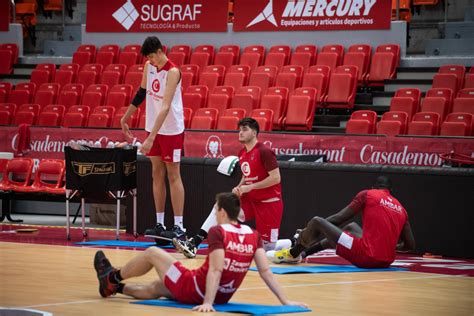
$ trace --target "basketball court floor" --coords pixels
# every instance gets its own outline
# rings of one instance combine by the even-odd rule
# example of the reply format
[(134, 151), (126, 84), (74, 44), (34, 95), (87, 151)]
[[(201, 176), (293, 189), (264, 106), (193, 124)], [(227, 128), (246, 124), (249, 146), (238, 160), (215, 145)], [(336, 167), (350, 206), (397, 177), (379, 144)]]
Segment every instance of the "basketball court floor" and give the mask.
[[(2, 224), (0, 228), (0, 308), (36, 309), (56, 315), (131, 315), (185, 315), (198, 314), (189, 310), (130, 304), (133, 300), (121, 295), (105, 299), (101, 298), (98, 292), (98, 284), (92, 263), (95, 252), (99, 249), (103, 249), (114, 266), (122, 266), (142, 249), (107, 247), (91, 247), (79, 246), (75, 244), (83, 239), (79, 229), (73, 229), (72, 242), (66, 242), (64, 227), (35, 227), (38, 231), (30, 233), (20, 233), (16, 230), (27, 226)], [(307, 303), (313, 311), (303, 315), (474, 315), (474, 261), (437, 258), (408, 257), (397, 261), (398, 266), (408, 266), (422, 262), (425, 268), (405, 271), (276, 275), (277, 280), (283, 287), (289, 298)], [(255, 272), (249, 271), (244, 282), (233, 298), (232, 302), (277, 305), (278, 301)], [(90, 229), (88, 240), (113, 239), (115, 231)], [(319, 257), (310, 259), (310, 265), (339, 263), (332, 253), (326, 253)], [(196, 268), (202, 264), (205, 255), (200, 255), (195, 259), (186, 259), (181, 254), (172, 254), (190, 268)], [(152, 271), (144, 276), (127, 282), (147, 282), (156, 278), (156, 273)], [(120, 239), (134, 240), (130, 236), (123, 234)], [(434, 270), (438, 273), (426, 273)]]

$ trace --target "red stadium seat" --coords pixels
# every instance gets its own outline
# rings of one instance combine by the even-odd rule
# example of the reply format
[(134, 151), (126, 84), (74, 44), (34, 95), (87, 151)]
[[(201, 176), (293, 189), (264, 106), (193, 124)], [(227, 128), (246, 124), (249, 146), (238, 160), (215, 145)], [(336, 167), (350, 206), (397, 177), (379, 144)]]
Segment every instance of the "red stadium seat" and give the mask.
[(0, 74), (12, 74), (13, 72), (13, 67), (12, 58), (13, 60), (12, 54), (10, 51), (2, 50), (0, 48)]
[(256, 119), (259, 124), (260, 128), (260, 131), (272, 131), (273, 129), (273, 111), (269, 109), (254, 109), (251, 114), (250, 116), (255, 119)]
[[(240, 52), (240, 47), (237, 45), (224, 45), (220, 47), (218, 53), (232, 54), (233, 59), (232, 61), (232, 65), (234, 65), (238, 63), (239, 62)], [(215, 64), (219, 64), (216, 61), (215, 59)], [(216, 54), (216, 58), (217, 60), (217, 56)]]
[(13, 103), (17, 106), (19, 106), (26, 103), (29, 103), (31, 99), (30, 96), (30, 92), (25, 90), (13, 90), (15, 91), (11, 91), (7, 100), (8, 102), (6, 103)]
[(75, 105), (70, 107), (67, 113), (65, 113), (63, 118), (62, 125), (64, 127), (84, 127), (89, 117), (90, 107), (87, 106)]
[(356, 111), (351, 114), (350, 120), (364, 120), (369, 122), (369, 129), (367, 133), (371, 134), (375, 132), (375, 127), (377, 120), (377, 116), (376, 112), (368, 110), (358, 110), (360, 111)]
[(102, 65), (104, 68), (110, 64), (114, 64), (116, 61), (116, 59), (114, 53), (110, 51), (99, 51), (96, 56), (95, 63), (98, 64)]
[(460, 98), (474, 98), (474, 88), (472, 89), (463, 89), (459, 91), (457, 97)]
[(6, 99), (7, 101), (9, 95), (12, 90), (12, 84), (8, 82), (0, 82), (0, 92), (3, 93), (3, 99), (0, 99), (0, 103), (6, 102)]
[(257, 67), (261, 65), (260, 60), (261, 60), (261, 56), (257, 53), (246, 53), (244, 52), (241, 56), (239, 64), (245, 66), (249, 66), (252, 72), (253, 71), (257, 68)]
[(444, 119), (448, 113), (449, 109), (447, 100), (443, 97), (425, 97), (421, 105), (421, 111), (424, 112), (434, 112), (439, 114), (441, 121), (444, 121)]
[(83, 95), (81, 104), (93, 108), (97, 106), (103, 105), (108, 91), (108, 86), (103, 84), (94, 84), (96, 85), (91, 85), (87, 87)]
[(36, 125), (41, 126), (47, 126), (52, 127), (59, 126), (61, 122), (62, 118), (63, 117), (60, 117), (58, 113), (50, 112), (45, 112), (43, 111), (39, 116)]
[(45, 70), (38, 70), (36, 69), (32, 71), (30, 79), (30, 83), (31, 82), (37, 85), (35, 86), (40, 86), (41, 84), (50, 82), (49, 79), (49, 72)]
[(395, 92), (394, 97), (406, 97), (413, 98), (414, 102), (414, 105), (417, 110), (419, 109), (421, 101), (421, 91), (417, 88), (402, 88), (400, 89), (399, 89)]
[(78, 64), (74, 64), (72, 63), (70, 64), (61, 64), (59, 68), (59, 71), (71, 71), (73, 74), (72, 81), (70, 82), (75, 82), (77, 78), (77, 75), (79, 71), (80, 66)]
[(218, 84), (219, 86), (222, 85), (226, 71), (226, 70), (225, 66), (219, 65), (209, 65), (204, 68), (202, 72), (205, 73), (217, 73), (218, 75)]
[(301, 85), (304, 69), (302, 66), (296, 65), (287, 65), (289, 66), (285, 66), (280, 69), (280, 73), (285, 74), (296, 74), (296, 87), (298, 87)]
[(204, 45), (199, 45), (194, 48), (194, 53), (204, 53), (209, 54), (209, 64), (212, 64), (214, 59), (215, 51), (215, 49), (213, 45), (210, 45), (206, 44)]
[[(322, 47), (321, 52), (322, 53), (335, 53), (337, 56), (337, 62), (336, 66), (338, 66), (342, 64), (344, 53), (344, 48), (342, 45), (336, 44), (330, 44)], [(319, 61), (318, 64), (320, 64)]]
[(398, 111), (407, 113), (408, 117), (409, 122), (413, 116), (417, 111), (418, 113), (418, 108), (416, 108), (416, 105), (414, 99), (410, 97), (394, 97), (391, 99), (390, 106), (390, 111)]
[(197, 109), (204, 107), (207, 103), (208, 88), (207, 86), (203, 86), (197, 85), (199, 86), (190, 86), (183, 95), (183, 104), (184, 106), (193, 110), (193, 114)]
[(284, 119), (283, 123), (286, 130), (298, 130), (311, 131), (314, 117), (315, 109), (315, 104), (311, 102), (310, 96), (296, 96), (294, 95), (289, 98), (286, 116)]
[[(198, 110), (194, 113), (194, 117), (191, 123), (191, 128), (194, 129), (214, 129), (216, 128), (219, 111), (217, 109), (213, 108), (202, 108)], [(195, 119), (198, 118), (197, 120)]]
[(142, 64), (136, 64), (138, 65), (133, 65), (128, 68), (128, 72), (134, 72), (143, 73), (144, 69), (144, 65)]
[(65, 70), (61, 70), (57, 71), (53, 82), (55, 83), (59, 83), (61, 86), (61, 87), (67, 84), (68, 84), (72, 83), (74, 79), (74, 75), (73, 71)]
[(408, 135), (437, 135), (438, 133), (440, 118), (438, 113), (428, 112), (417, 112), (413, 117), (412, 121), (408, 123)]
[(175, 64), (175, 65), (180, 66), (187, 63), (187, 61), (186, 54), (182, 52), (170, 52), (167, 56), (169, 60)]
[(17, 106), (15, 103), (0, 103), (0, 111), (3, 113), (8, 113), (9, 117), (9, 120), (7, 120), (8, 123), (6, 124), (10, 124), (16, 112)]
[(317, 59), (316, 65), (321, 66), (326, 66), (333, 70), (339, 65), (338, 61), (338, 57), (339, 58), (337, 54), (332, 52), (322, 52), (318, 54)]
[[(366, 73), (368, 71), (368, 67), (370, 63), (370, 61), (372, 54), (372, 48), (370, 45), (366, 44), (354, 44), (356, 45), (351, 45), (348, 49), (347, 53), (363, 53), (366, 59), (366, 61), (367, 69), (365, 69)], [(359, 72), (361, 72), (364, 70), (359, 69)]]
[(282, 53), (268, 53), (265, 59), (265, 66), (274, 66), (278, 68), (279, 69), (285, 65), (286, 65), (286, 61), (287, 57)]
[(275, 66), (260, 66), (250, 75), (249, 82), (249, 86), (255, 86), (260, 87), (262, 93), (265, 94), (268, 88), (274, 85), (275, 79), (279, 69)]
[[(257, 54), (259, 57), (257, 66), (260, 65), (262, 65), (264, 60), (265, 54), (265, 47), (261, 45), (252, 45), (245, 47), (243, 50), (243, 54)], [(243, 64), (242, 61), (241, 59), (241, 64)]]
[(56, 159), (42, 159), (39, 164), (36, 170), (35, 175), (33, 182), (31, 186), (22, 186), (16, 189), (16, 191), (21, 192), (30, 193), (28, 192), (43, 193), (65, 195), (64, 183), (65, 169), (65, 164), (64, 160)]
[(371, 134), (372, 125), (371, 124), (368, 120), (360, 119), (351, 119), (347, 122), (346, 129), (346, 134)]
[(127, 70), (127, 66), (124, 64), (109, 64), (109, 65), (105, 67), (104, 72), (108, 71), (117, 72), (120, 74), (119, 83), (122, 83), (126, 72)]
[(393, 53), (389, 52), (376, 52), (373, 56), (371, 62), (370, 69), (369, 73), (367, 77), (367, 83), (371, 86), (382, 86), (384, 80), (389, 79), (395, 78), (396, 74), (396, 57)]
[(84, 52), (89, 53), (91, 57), (91, 61), (87, 63), (91, 63), (95, 61), (95, 57), (96, 55), (97, 49), (95, 45), (85, 44), (81, 44), (76, 51), (77, 52)]
[(35, 95), (35, 99), (34, 97), (33, 103), (38, 104), (42, 107), (43, 107), (50, 104), (54, 104), (56, 100), (55, 99), (54, 92), (50, 90), (44, 90), (42, 91), (38, 91)]
[(97, 83), (98, 81), (98, 77), (99, 77), (97, 73), (93, 71), (80, 71), (78, 74), (77, 80), (76, 82), (77, 84), (81, 84), (86, 88)]
[(381, 122), (382, 121), (395, 121), (400, 123), (400, 134), (405, 134), (406, 132), (408, 121), (408, 115), (406, 112), (392, 111), (388, 111), (390, 112), (385, 112), (382, 116)]
[(430, 89), (426, 92), (425, 97), (440, 97), (445, 98), (448, 106), (448, 112), (451, 112), (452, 108), (453, 101), (453, 97), (452, 90), (447, 88), (434, 88)]
[(168, 57), (172, 60), (174, 60), (170, 58), (170, 56), (174, 56), (175, 53), (180, 54), (185, 54), (181, 56), (185, 57), (184, 58), (182, 64), (187, 64), (191, 55), (191, 46), (187, 45), (176, 45), (172, 47), (171, 46), (170, 52), (168, 55)]
[(453, 91), (453, 95), (457, 95), (458, 89), (458, 80), (456, 74), (450, 73), (438, 73), (433, 76), (433, 81), (432, 88), (447, 88), (452, 90)]
[(385, 44), (377, 47), (375, 52), (378, 53), (391, 53), (394, 55), (395, 59), (395, 65), (393, 66), (397, 67), (399, 66), (400, 58), (400, 46), (397, 44)]
[(58, 97), (57, 102), (59, 104), (61, 104), (67, 106), (78, 104), (82, 98), (84, 87), (82, 84), (66, 84), (62, 89)]
[[(129, 71), (125, 76), (124, 83), (132, 86), (134, 91), (137, 91), (141, 84), (143, 74), (139, 72), (133, 72)], [(183, 89), (184, 91), (184, 86)]]
[(140, 55), (134, 52), (121, 52), (118, 59), (117, 63), (123, 65), (125, 65), (127, 69), (131, 66), (137, 64), (138, 59)]
[(48, 105), (43, 108), (41, 113), (49, 112), (50, 113), (57, 113), (61, 119), (66, 111), (66, 107), (64, 105), (56, 104), (51, 104), (49, 105)]
[(463, 88), (466, 69), (464, 65), (444, 65), (439, 68), (438, 73), (441, 74), (453, 74), (456, 76), (457, 80), (457, 87), (456, 91)]
[(26, 124), (31, 125), (35, 124), (35, 123), (37, 116), (32, 112), (18, 111), (15, 116), (13, 120), (13, 125), (17, 125)]
[(4, 44), (0, 44), (0, 50), (6, 51), (10, 51), (11, 53), (11, 58), (12, 64), (16, 64), (18, 63), (19, 53), (19, 49), (17, 45), (18, 44), (12, 43), (2, 43)]
[(198, 65), (192, 64), (186, 64), (180, 66), (181, 73), (183, 74), (187, 73), (192, 74), (192, 81), (191, 85), (193, 85), (197, 83), (199, 78), (200, 69)]
[(217, 129), (220, 130), (238, 130), (238, 126), (239, 118), (235, 116), (225, 116), (223, 115), (219, 117), (217, 125)]
[(461, 113), (459, 112), (465, 113), (469, 113), (473, 115), (474, 115), (474, 99), (468, 98), (456, 98), (453, 104), (453, 108), (452, 112), (455, 113)]
[(440, 135), (443, 136), (472, 136), (472, 127), (474, 123), (473, 115), (468, 113), (452, 113), (447, 116), (446, 120), (442, 123)]
[(34, 163), (32, 158), (13, 158), (7, 162), (0, 185), (0, 191), (16, 191), (24, 187), (29, 186), (32, 174), (33, 168)]
[[(183, 109), (184, 123), (186, 129), (190, 128), (192, 116), (193, 114), (191, 109), (189, 108), (184, 107)], [(143, 122), (143, 127), (141, 128), (144, 128), (144, 124)], [(141, 127), (140, 125), (139, 127)]]
[(236, 62), (235, 63), (236, 58), (234, 54), (230, 52), (217, 52), (215, 56), (214, 63), (214, 65), (221, 65), (226, 67), (227, 68), (228, 68), (235, 64)]
[(310, 53), (302, 52), (294, 52), (291, 56), (290, 65), (299, 66), (303, 67), (303, 70), (306, 72), (312, 64), (314, 58)]
[[(111, 127), (114, 128), (121, 128), (120, 120), (125, 114), (128, 109), (128, 107), (122, 107), (116, 109), (115, 114), (112, 121)], [(137, 127), (140, 116), (141, 109), (137, 107), (137, 109), (129, 119), (126, 123), (128, 124), (130, 128), (132, 128)]]
[(114, 85), (120, 84), (120, 73), (116, 71), (104, 71), (104, 72), (101, 77), (100, 81), (100, 85), (101, 84), (107, 85), (110, 90)]
[[(134, 52), (138, 54), (139, 56), (141, 53), (141, 45), (139, 44), (130, 44), (123, 47), (122, 52)], [(166, 51), (165, 52), (166, 54)], [(137, 61), (138, 63), (138, 60)]]
[(304, 45), (299, 45), (295, 47), (294, 53), (308, 53), (311, 55), (310, 66), (314, 64), (316, 60), (318, 50), (317, 46), (311, 44), (308, 44)]
[(215, 88), (219, 83), (219, 74), (217, 73), (208, 73), (204, 72), (200, 74), (199, 83), (199, 85), (207, 86), (209, 90), (211, 90)]
[(221, 114), (224, 116), (234, 116), (238, 118), (240, 120), (246, 116), (247, 114), (244, 109), (234, 108), (236, 109), (231, 108), (224, 110), (225, 111)]
[(193, 52), (191, 55), (189, 64), (193, 64), (199, 66), (199, 68), (201, 72), (205, 69), (204, 68), (210, 64), (211, 57), (209, 53), (199, 52)]
[(219, 87), (215, 87), (212, 92), (214, 94), (222, 94), (226, 95), (231, 98), (234, 94), (235, 90), (232, 86), (217, 86)]
[(381, 120), (381, 121), (377, 123), (377, 127), (376, 134), (386, 135), (389, 136), (396, 136), (402, 134), (404, 134), (402, 126), (402, 124), (398, 121)]
[(230, 108), (234, 109), (237, 108), (244, 109), (246, 113), (250, 114), (252, 110), (259, 107), (261, 92), (261, 88), (254, 86), (245, 86), (247, 87), (242, 87), (236, 90), (235, 94), (232, 100)]
[(283, 128), (283, 120), (286, 113), (286, 106), (281, 95), (267, 95), (262, 96), (261, 102), (261, 106), (258, 110), (270, 110), (274, 114), (273, 117), (272, 128), (279, 130)]
[(341, 66), (336, 68), (336, 69), (330, 78), (327, 96), (324, 101), (326, 107), (331, 108), (353, 108), (354, 104), (357, 87), (357, 68), (353, 66)]
[(28, 91), (30, 99), (35, 95), (37, 87), (38, 87), (35, 83), (29, 82), (23, 82), (25, 83), (20, 83), (16, 84), (15, 89), (16, 90), (18, 91), (23, 90)]
[(266, 57), (267, 59), (269, 54), (280, 53), (284, 55), (285, 56), (284, 65), (288, 64), (290, 60), (291, 52), (291, 47), (287, 45), (277, 45), (270, 47), (269, 52)]
[(343, 65), (347, 65), (356, 66), (359, 70), (358, 81), (359, 85), (363, 83), (367, 74), (367, 70), (368, 68), (366, 56), (365, 54), (358, 52), (348, 52), (344, 57)]
[(328, 78), (322, 74), (320, 73), (306, 73), (303, 78), (302, 87), (308, 87), (315, 88), (317, 92), (317, 95), (316, 100), (317, 104), (320, 104), (327, 94), (328, 82)]
[(72, 63), (75, 64), (79, 65), (80, 69), (81, 68), (85, 65), (93, 62), (95, 60), (92, 57), (90, 52), (78, 52), (76, 51), (73, 55), (72, 59)]
[(208, 98), (207, 107), (208, 108), (212, 108), (218, 110), (218, 114), (220, 115), (225, 109), (229, 108), (231, 100), (232, 97), (229, 96), (225, 94), (219, 94), (211, 93)]
[(56, 72), (56, 66), (55, 64), (45, 63), (40, 63), (42, 64), (38, 64), (35, 68), (37, 70), (43, 70), (47, 71), (49, 75), (48, 78), (48, 82), (52, 82), (53, 78), (54, 79)]

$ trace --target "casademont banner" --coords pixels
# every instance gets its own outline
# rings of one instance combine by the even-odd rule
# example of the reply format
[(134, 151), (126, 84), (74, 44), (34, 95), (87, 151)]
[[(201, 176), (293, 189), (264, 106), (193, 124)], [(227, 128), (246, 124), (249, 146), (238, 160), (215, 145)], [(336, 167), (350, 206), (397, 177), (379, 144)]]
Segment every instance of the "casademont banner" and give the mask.
[(154, 0), (87, 0), (87, 16), (86, 31), (89, 32), (227, 32), (228, 10), (228, 0), (162, 0), (158, 1)]
[[(474, 157), (474, 139), (424, 137), (420, 138), (414, 137), (355, 136), (335, 135), (311, 135), (260, 133), (259, 141), (265, 143), (278, 155), (326, 155), (329, 163), (375, 164), (405, 166), (420, 166), (435, 167), (440, 166), (444, 163), (438, 154), (453, 152)], [(34, 158), (37, 164), (40, 158), (56, 158), (63, 159), (65, 147), (78, 144), (101, 148), (114, 148), (114, 143), (125, 141), (121, 130), (51, 128), (31, 127), (31, 135), (30, 150), (26, 156)], [(184, 153), (185, 157), (221, 158), (231, 155), (237, 155), (241, 147), (236, 132), (204, 131), (185, 131)], [(5, 127), (0, 130), (0, 152), (15, 152), (17, 148), (18, 136), (18, 127)], [(111, 165), (102, 166), (81, 165), (75, 167), (78, 174), (86, 174), (95, 170), (102, 172), (107, 172), (111, 170)], [(146, 137), (146, 132), (142, 131), (132, 131), (134, 135), (133, 145), (140, 146)]]
[(234, 31), (306, 31), (329, 30), (358, 30), (381, 29), (389, 29), (391, 24), (391, 0), (235, 0), (234, 11)]

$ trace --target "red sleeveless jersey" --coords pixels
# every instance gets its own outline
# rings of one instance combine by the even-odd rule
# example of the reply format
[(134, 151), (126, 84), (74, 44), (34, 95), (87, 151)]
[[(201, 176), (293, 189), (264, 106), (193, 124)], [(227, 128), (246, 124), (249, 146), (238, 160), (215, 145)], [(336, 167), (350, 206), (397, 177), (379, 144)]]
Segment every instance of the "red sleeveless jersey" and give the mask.
[[(260, 236), (257, 232), (252, 230), (249, 226), (243, 225), (224, 224), (215, 226), (210, 229), (207, 237), (209, 245), (209, 253), (217, 249), (225, 249), (224, 267), (215, 300), (215, 304), (222, 304), (228, 302), (241, 284), (252, 262), (256, 250), (263, 247)], [(209, 268), (209, 257), (207, 257), (203, 265), (194, 271), (195, 275), (196, 289), (200, 295), (204, 298), (206, 286), (206, 279)]]

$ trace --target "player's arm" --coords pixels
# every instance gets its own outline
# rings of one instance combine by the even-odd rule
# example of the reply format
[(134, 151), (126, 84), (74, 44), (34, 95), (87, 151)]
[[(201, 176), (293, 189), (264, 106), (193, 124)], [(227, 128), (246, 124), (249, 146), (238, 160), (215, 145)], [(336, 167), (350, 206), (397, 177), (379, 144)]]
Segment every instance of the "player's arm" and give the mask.
[(297, 302), (289, 301), (283, 292), (281, 287), (274, 277), (272, 272), (271, 272), (265, 252), (263, 248), (258, 248), (254, 255), (254, 259), (258, 270), (261, 277), (269, 288), (283, 305), (297, 305), (307, 307), (307, 305), (303, 303)]
[(411, 226), (408, 220), (407, 220), (401, 232), (401, 233), (400, 237), (401, 241), (397, 246), (397, 251), (402, 252), (409, 252), (414, 250), (415, 248), (415, 241)]
[(134, 138), (130, 131), (127, 122), (130, 117), (134, 114), (140, 104), (145, 100), (146, 96), (147, 73), (147, 69), (149, 62), (147, 61), (144, 66), (144, 68), (142, 76), (142, 80), (139, 88), (134, 98), (128, 108), (126, 112), (122, 117), (120, 121), (121, 127), (123, 132), (127, 138)]
[(206, 279), (206, 288), (204, 300), (202, 305), (194, 306), (193, 310), (201, 312), (208, 312), (215, 311), (212, 305), (213, 305), (220, 281), (224, 265), (224, 260), (225, 254), (224, 249), (214, 249), (209, 255), (209, 268)]
[(173, 68), (169, 70), (167, 77), (167, 81), (164, 95), (162, 105), (156, 119), (152, 129), (149, 135), (145, 141), (142, 147), (142, 152), (147, 153), (151, 148), (155, 138), (170, 110), (172, 101), (178, 84), (180, 79), (180, 72), (177, 68)]
[(246, 185), (241, 185), (239, 189), (240, 193), (241, 194), (242, 194), (258, 189), (263, 189), (274, 185), (280, 183), (281, 179), (279, 168), (278, 167), (270, 171), (268, 171), (268, 177), (267, 177), (261, 181), (252, 184)]
[(350, 206), (352, 205), (348, 205), (337, 213), (330, 216), (325, 219), (329, 221), (329, 222), (337, 226), (339, 226), (353, 218), (356, 214), (356, 211)]
[(240, 187), (244, 184), (245, 178), (246, 177), (242, 176), (240, 181), (237, 186), (232, 189), (232, 193), (236, 194), (236, 195), (240, 196), (240, 192), (239, 191)]

